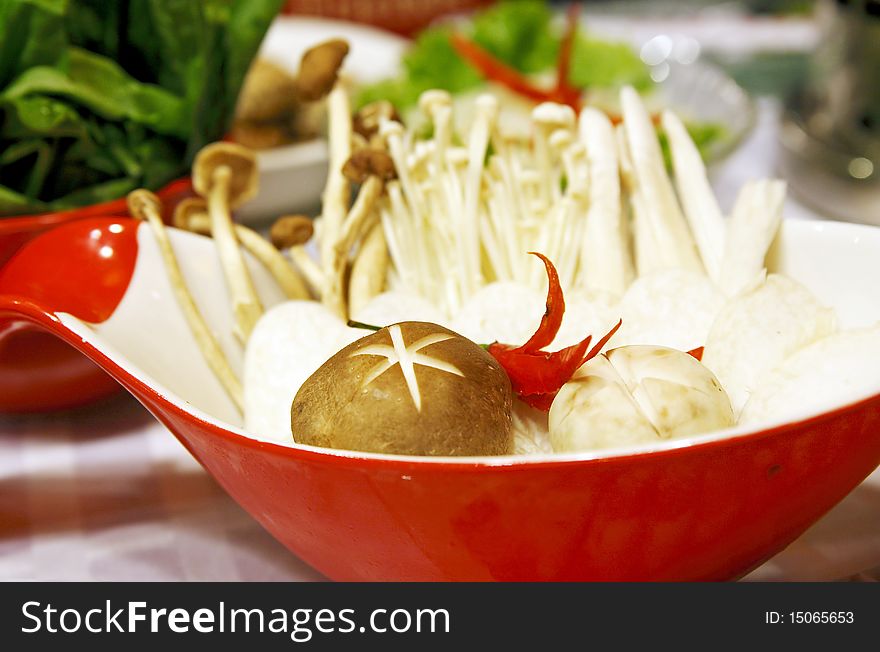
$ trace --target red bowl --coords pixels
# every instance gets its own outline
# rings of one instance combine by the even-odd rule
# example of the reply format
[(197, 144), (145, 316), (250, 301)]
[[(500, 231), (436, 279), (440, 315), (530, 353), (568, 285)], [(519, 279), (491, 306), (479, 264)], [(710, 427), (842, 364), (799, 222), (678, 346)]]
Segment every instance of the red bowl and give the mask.
[[(119, 390), (119, 384), (84, 357), (56, 338), (41, 332), (18, 332), (4, 337), (0, 343), (0, 413), (30, 413), (78, 407), (103, 398)], [(115, 216), (124, 217), (128, 215), (125, 197), (116, 200), (70, 210), (36, 215), (0, 218), (0, 268), (26, 243), (49, 229), (67, 222), (95, 216)], [(192, 195), (191, 179), (186, 178), (172, 182), (158, 192), (170, 216), (170, 211), (184, 198)]]
[[(880, 394), (816, 416), (763, 429), (726, 432), (647, 450), (541, 459), (517, 458), (429, 459), (340, 452), (269, 442), (208, 414), (204, 397), (194, 395), (213, 381), (207, 376), (187, 394), (181, 392), (181, 376), (207, 369), (188, 339), (185, 323), (172, 313), (173, 300), (150, 244), (148, 228), (126, 220), (102, 220), (69, 224), (30, 243), (0, 272), (0, 337), (14, 327), (45, 329), (83, 353), (137, 397), (181, 442), (241, 506), (294, 553), (329, 577), (341, 580), (719, 580), (740, 577), (780, 551), (862, 481), (880, 462)], [(785, 242), (809, 240), (827, 252), (835, 248), (835, 233), (864, 248), (840, 263), (838, 273), (853, 274), (880, 246), (879, 232), (857, 231), (850, 225), (826, 225), (823, 233), (806, 233), (814, 226), (791, 224), (784, 229)], [(186, 271), (203, 270), (198, 292), (224, 291), (212, 264), (216, 253), (209, 241), (191, 235), (172, 233)], [(815, 275), (819, 285), (829, 270), (817, 270), (812, 252), (783, 245), (789, 268)], [(154, 360), (171, 346), (177, 346), (170, 371)], [(56, 255), (59, 269), (48, 278), (41, 261)], [(81, 300), (77, 291), (85, 283), (100, 290)], [(166, 319), (162, 329), (141, 322), (145, 319)], [(822, 299), (830, 297), (834, 287), (817, 288)]]

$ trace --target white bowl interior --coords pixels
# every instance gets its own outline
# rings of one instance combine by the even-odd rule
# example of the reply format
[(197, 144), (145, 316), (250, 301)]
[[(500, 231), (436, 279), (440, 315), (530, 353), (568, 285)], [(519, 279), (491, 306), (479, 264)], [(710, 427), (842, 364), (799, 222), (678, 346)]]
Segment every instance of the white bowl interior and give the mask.
[[(102, 324), (89, 325), (68, 314), (59, 315), (67, 326), (137, 378), (195, 416), (259, 440), (261, 433), (243, 433), (241, 417), (205, 362), (188, 327), (177, 306), (150, 229), (144, 224), (138, 230), (139, 253), (133, 279), (115, 313)], [(846, 223), (785, 220), (771, 256), (771, 270), (783, 273), (807, 286), (821, 302), (837, 310), (842, 329), (868, 326), (880, 322), (880, 287), (876, 282), (880, 265), (880, 228)], [(172, 240), (185, 276), (197, 302), (239, 375), (242, 369), (243, 347), (232, 337), (232, 314), (220, 264), (211, 239), (172, 229)], [(248, 262), (261, 299), (267, 308), (285, 299), (262, 265), (249, 258)], [(707, 436), (714, 439), (754, 431), (755, 427), (727, 430)], [(644, 450), (686, 446), (698, 438), (663, 443)], [(594, 454), (560, 456), (553, 459), (605, 457), (622, 451), (604, 451)], [(507, 457), (492, 463), (511, 463), (520, 459)], [(369, 454), (334, 452), (339, 455), (374, 456)], [(811, 416), (808, 405), (802, 417)], [(867, 396), (852, 396), (853, 401)]]

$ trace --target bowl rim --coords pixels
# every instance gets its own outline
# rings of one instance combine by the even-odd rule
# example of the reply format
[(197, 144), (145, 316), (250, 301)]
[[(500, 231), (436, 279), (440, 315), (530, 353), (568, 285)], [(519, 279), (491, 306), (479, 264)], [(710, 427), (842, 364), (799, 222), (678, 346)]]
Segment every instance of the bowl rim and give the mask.
[[(85, 322), (68, 313), (55, 313), (26, 298), (14, 295), (0, 295), (0, 319), (24, 320), (57, 336), (91, 359), (127, 388), (137, 387), (136, 395), (147, 395), (182, 420), (249, 447), (267, 450), (283, 456), (291, 455), (313, 461), (373, 466), (380, 465), (406, 470), (441, 467), (463, 471), (496, 469), (521, 470), (583, 464), (602, 464), (679, 454), (691, 450), (699, 452), (709, 448), (781, 435), (874, 406), (880, 410), (880, 390), (871, 390), (844, 403), (813, 413), (761, 423), (738, 425), (711, 433), (660, 441), (649, 445), (641, 444), (590, 451), (494, 456), (417, 456), (332, 449), (267, 438), (222, 421), (191, 405), (175, 394), (161, 391), (141, 378), (136, 369), (124, 359), (115, 360), (93, 343), (87, 333), (98, 335)], [(830, 221), (805, 222), (790, 220), (807, 228), (837, 228), (873, 231), (879, 227)]]
[[(125, 196), (115, 199), (88, 205), (66, 209), (47, 212), (0, 217), (0, 237), (17, 233), (32, 231), (37, 229), (51, 227), (71, 220), (90, 217), (116, 217), (129, 215)], [(156, 191), (157, 196), (164, 200), (189, 191), (192, 187), (192, 182), (189, 176), (174, 179)]]

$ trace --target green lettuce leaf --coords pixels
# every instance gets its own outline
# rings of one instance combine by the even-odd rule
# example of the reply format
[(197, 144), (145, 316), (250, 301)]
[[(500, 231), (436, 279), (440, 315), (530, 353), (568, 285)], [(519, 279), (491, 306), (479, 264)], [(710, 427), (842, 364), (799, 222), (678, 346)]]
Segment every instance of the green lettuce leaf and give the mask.
[(206, 144), (223, 137), (229, 126), (243, 78), (282, 0), (122, 0), (0, 0), (0, 216), (53, 210), (114, 199), (139, 186), (155, 189), (187, 173), (195, 153)]
[[(562, 37), (562, 29), (554, 11), (543, 2), (529, 0), (500, 2), (475, 16), (469, 26), (460, 28), (476, 43), (500, 60), (526, 75), (532, 75), (554, 70), (557, 61)], [(357, 107), (382, 98), (388, 100), (402, 110), (413, 106), (423, 91), (437, 87), (457, 94), (478, 87), (485, 80), (472, 66), (458, 55), (449, 40), (452, 27), (440, 26), (422, 31), (404, 57), (402, 74), (395, 78), (384, 80), (361, 89), (356, 99)], [(646, 90), (652, 83), (646, 66), (627, 44), (608, 42), (588, 35), (581, 30), (577, 33), (572, 52), (569, 79), (577, 87), (617, 87), (628, 84)]]

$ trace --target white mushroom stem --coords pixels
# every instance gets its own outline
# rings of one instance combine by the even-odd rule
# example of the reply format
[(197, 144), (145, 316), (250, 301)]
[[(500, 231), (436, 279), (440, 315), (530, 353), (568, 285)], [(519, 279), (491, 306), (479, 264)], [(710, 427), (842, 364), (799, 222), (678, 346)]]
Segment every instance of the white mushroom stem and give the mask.
[(476, 99), (477, 112), (469, 135), (468, 150), (468, 164), (464, 188), (464, 207), (463, 222), (459, 227), (463, 229), (465, 236), (464, 241), (465, 251), (461, 252), (464, 257), (464, 267), (466, 274), (466, 292), (473, 293), (483, 284), (480, 266), (480, 217), (478, 213), (485, 158), (487, 149), (498, 111), (498, 102), (494, 96), (486, 94)]
[(384, 182), (377, 176), (371, 175), (360, 187), (357, 197), (348, 215), (344, 221), (342, 231), (334, 247), (334, 267), (328, 278), (329, 282), (325, 289), (324, 304), (345, 320), (349, 315), (345, 291), (345, 275), (348, 265), (348, 257), (355, 243), (365, 235), (377, 218), (376, 203), (382, 193)]
[(727, 296), (733, 296), (748, 290), (763, 281), (766, 274), (765, 257), (778, 231), (782, 217), (782, 209), (786, 192), (786, 183), (779, 180), (761, 180), (747, 183), (739, 193), (727, 229), (727, 237), (723, 262), (721, 267), (719, 287)]
[(294, 264), (303, 276), (310, 287), (314, 295), (319, 297), (323, 295), (324, 281), (324, 272), (309, 254), (304, 245), (296, 245), (289, 248), (288, 252)]
[(452, 111), (451, 107), (452, 101), (451, 95), (445, 90), (432, 89), (422, 93), (419, 99), (419, 106), (423, 113), (432, 121), (434, 150), (433, 151), (436, 173), (443, 169), (445, 162), (445, 152), (451, 141), (452, 131)]
[(640, 277), (664, 269), (664, 259), (653, 234), (647, 213), (648, 211), (645, 198), (641, 191), (633, 168), (633, 164), (623, 125), (619, 125), (615, 130), (615, 134), (618, 146), (617, 150), (620, 163), (620, 176), (629, 201), (629, 207), (632, 218), (633, 242), (636, 272)]
[(158, 245), (175, 298), (189, 326), (195, 340), (205, 360), (239, 411), (243, 411), (243, 398), (242, 387), (225, 354), (202, 315), (186, 285), (166, 229), (159, 212), (150, 200), (143, 201), (143, 197), (138, 195), (139, 190), (129, 196), (129, 208), (134, 216), (148, 222)]
[(586, 107), (580, 114), (579, 123), (580, 139), (585, 146), (589, 165), (589, 206), (584, 237), (580, 248), (582, 279), (586, 288), (609, 292), (621, 297), (632, 280), (633, 270), (628, 244), (629, 233), (622, 212), (619, 164), (614, 127), (604, 112)]
[[(289, 299), (309, 299), (311, 295), (304, 281), (296, 272), (282, 253), (260, 234), (244, 226), (236, 224), (234, 228), (235, 234), (241, 245), (264, 265)], [(209, 234), (211, 230), (210, 219), (207, 214), (196, 214), (189, 217), (188, 229), (200, 234)]]
[(662, 116), (662, 124), (669, 142), (675, 174), (675, 182), (682, 205), (707, 273), (714, 282), (718, 283), (720, 279), (721, 267), (725, 244), (725, 225), (723, 216), (708, 180), (705, 166), (698, 150), (681, 120), (673, 112), (666, 110)]
[(369, 232), (361, 245), (352, 267), (349, 285), (349, 311), (352, 316), (356, 316), (368, 302), (384, 290), (388, 264), (388, 251), (381, 224), (376, 224)]
[(349, 205), (350, 183), (341, 170), (351, 155), (352, 127), (350, 105), (347, 92), (341, 83), (337, 83), (328, 96), (328, 130), (329, 154), (328, 177), (322, 197), (322, 235), (320, 241), (320, 254), (321, 264), (327, 274), (331, 274), (335, 267), (334, 257), (335, 248)]
[(248, 271), (235, 232), (229, 209), (229, 187), (232, 171), (228, 166), (220, 165), (213, 171), (211, 187), (207, 198), (209, 215), (211, 222), (211, 233), (217, 247), (225, 277), (232, 299), (235, 322), (234, 333), (241, 343), (245, 343), (263, 312), (263, 308)]
[(570, 129), (574, 126), (575, 118), (573, 110), (565, 105), (549, 102), (544, 102), (535, 107), (532, 111), (532, 121), (535, 127), (534, 147), (541, 181), (539, 187), (539, 198), (547, 206), (560, 195), (560, 186), (558, 177), (551, 162), (549, 137), (556, 129)]
[(678, 203), (672, 184), (667, 174), (656, 133), (650, 117), (638, 93), (632, 87), (624, 87), (621, 92), (621, 101), (624, 120), (623, 124), (627, 139), (637, 185), (644, 198), (645, 215), (663, 260), (663, 268), (679, 268), (699, 272), (704, 271), (696, 247)]

